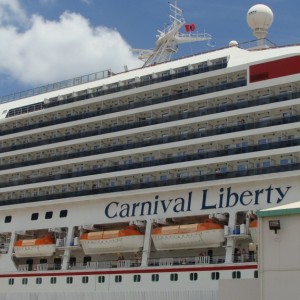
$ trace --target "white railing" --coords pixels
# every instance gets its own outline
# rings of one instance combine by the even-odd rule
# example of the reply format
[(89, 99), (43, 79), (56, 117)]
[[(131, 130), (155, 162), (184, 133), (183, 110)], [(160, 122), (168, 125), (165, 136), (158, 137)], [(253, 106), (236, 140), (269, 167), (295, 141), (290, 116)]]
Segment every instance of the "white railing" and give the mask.
[(39, 271), (47, 271), (48, 269), (48, 264), (46, 263), (44, 264), (37, 264), (36, 266), (36, 270)]
[(237, 263), (252, 262), (257, 262), (257, 253), (237, 253), (233, 255), (233, 262)]
[[(221, 264), (225, 262), (225, 256), (211, 256), (204, 255), (206, 256), (184, 257), (179, 257), (173, 258), (173, 257), (149, 259), (148, 262), (149, 267), (158, 266), (168, 266), (191, 265)], [(72, 263), (68, 265), (68, 269), (78, 270), (89, 269), (106, 269), (129, 268), (140, 267), (141, 261), (136, 259), (130, 260), (124, 260), (100, 261), (96, 261)], [(44, 264), (35, 264), (31, 265), (25, 264), (20, 265), (16, 268), (21, 272), (30, 271), (38, 271), (61, 270), (61, 264), (50, 264), (46, 263)], [(241, 262), (241, 259), (234, 256), (233, 261), (237, 262)], [(253, 262), (257, 258), (253, 256)], [(249, 261), (249, 257), (244, 261)]]
[(117, 268), (127, 268), (131, 266), (131, 261), (129, 260), (120, 260), (118, 261), (117, 262)]
[(22, 272), (30, 270), (29, 269), (29, 265), (27, 264), (22, 264), (24, 265), (19, 265), (18, 267), (18, 271)]
[(209, 264), (210, 262), (210, 257), (208, 256), (198, 256), (200, 257), (195, 257), (195, 264)]
[(160, 258), (159, 261), (159, 266), (169, 266), (173, 265), (173, 260), (175, 259), (171, 258)]

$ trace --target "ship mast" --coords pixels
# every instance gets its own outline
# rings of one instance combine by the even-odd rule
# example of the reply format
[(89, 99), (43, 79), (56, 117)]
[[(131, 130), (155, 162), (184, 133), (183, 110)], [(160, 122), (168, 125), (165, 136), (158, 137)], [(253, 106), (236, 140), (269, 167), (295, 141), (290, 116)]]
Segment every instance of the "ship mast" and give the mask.
[(194, 28), (187, 33), (183, 33), (179, 32), (182, 27), (186, 24), (185, 20), (183, 16), (183, 12), (177, 5), (178, 0), (175, 0), (174, 4), (170, 3), (169, 2), (171, 14), (169, 15), (171, 23), (170, 25), (166, 27), (163, 31), (159, 30), (158, 31), (157, 39), (155, 49), (131, 49), (133, 52), (138, 54), (138, 58), (144, 61), (146, 63), (142, 67), (153, 65), (158, 63), (165, 62), (170, 60), (173, 54), (177, 53), (179, 44), (194, 42), (199, 41), (204, 41), (209, 40), (213, 37), (206, 33), (194, 33), (192, 32)]

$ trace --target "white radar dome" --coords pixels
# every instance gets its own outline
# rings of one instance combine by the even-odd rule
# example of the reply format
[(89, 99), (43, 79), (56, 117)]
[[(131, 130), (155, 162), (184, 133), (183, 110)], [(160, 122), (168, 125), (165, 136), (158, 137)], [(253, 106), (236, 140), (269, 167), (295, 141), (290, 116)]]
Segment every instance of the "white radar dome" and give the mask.
[(229, 47), (234, 47), (238, 46), (238, 42), (234, 40), (233, 40), (229, 42)]
[(262, 4), (257, 4), (250, 8), (247, 14), (247, 21), (250, 28), (254, 30), (254, 31), (259, 29), (260, 30), (266, 31), (269, 29), (273, 22), (274, 17), (273, 14), (272, 10), (267, 6)]

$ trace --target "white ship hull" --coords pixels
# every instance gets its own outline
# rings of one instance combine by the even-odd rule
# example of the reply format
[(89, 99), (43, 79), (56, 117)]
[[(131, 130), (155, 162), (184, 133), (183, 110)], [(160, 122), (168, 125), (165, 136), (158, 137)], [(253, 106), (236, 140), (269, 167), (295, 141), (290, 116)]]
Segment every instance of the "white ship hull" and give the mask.
[[(0, 103), (0, 300), (29, 299), (39, 300), (52, 299), (120, 299), (224, 300), (222, 288), (250, 284), (253, 292), (259, 290), (257, 245), (259, 228), (251, 229), (250, 223), (257, 219), (256, 214), (258, 210), (295, 202), (299, 197), (300, 156), (300, 46), (244, 49), (232, 42), (230, 47), (165, 63), (160, 63), (118, 74), (108, 71), (102, 71), (103, 78), (79, 84), (57, 90), (58, 84), (47, 87), (47, 94), (34, 93), (22, 99)], [(164, 235), (153, 234), (156, 229), (175, 227), (189, 228), (196, 224), (201, 224), (210, 219), (222, 229)], [(40, 238), (46, 236), (55, 244), (47, 245), (16, 247), (18, 241), (28, 245), (34, 237)], [(133, 228), (140, 235), (122, 237), (118, 234)], [(243, 293), (243, 300), (251, 299), (252, 293)], [(176, 18), (182, 11), (175, 10)]]

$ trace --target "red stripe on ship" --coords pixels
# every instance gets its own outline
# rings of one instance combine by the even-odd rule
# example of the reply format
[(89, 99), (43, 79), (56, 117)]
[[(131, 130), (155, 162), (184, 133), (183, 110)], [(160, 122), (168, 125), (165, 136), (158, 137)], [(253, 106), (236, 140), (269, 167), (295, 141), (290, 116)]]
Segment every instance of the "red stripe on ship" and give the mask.
[(250, 66), (250, 83), (257, 82), (265, 80), (277, 78), (300, 73), (300, 56), (292, 56), (294, 57), (285, 58), (259, 64)]
[(52, 272), (42, 273), (34, 272), (30, 273), (6, 274), (0, 274), (0, 278), (27, 277), (35, 277), (64, 276), (100, 275), (112, 275), (116, 274), (120, 275), (125, 274), (133, 274), (156, 273), (164, 273), (171, 272), (169, 273), (180, 272), (184, 272), (207, 271), (219, 271), (238, 270), (257, 269), (257, 265), (243, 265), (241, 266), (206, 267), (202, 267), (170, 268), (155, 269), (129, 270), (124, 270), (102, 271), (84, 271), (74, 272), (76, 271), (70, 272)]

